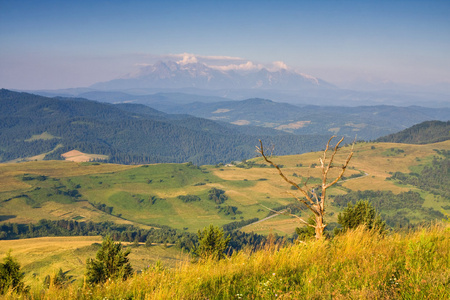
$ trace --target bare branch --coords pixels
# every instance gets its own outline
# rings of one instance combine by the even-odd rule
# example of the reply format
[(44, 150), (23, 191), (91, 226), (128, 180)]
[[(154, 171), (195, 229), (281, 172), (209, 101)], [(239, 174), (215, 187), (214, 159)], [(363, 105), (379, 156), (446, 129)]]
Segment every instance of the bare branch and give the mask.
[(317, 212), (314, 208), (314, 207), (311, 206), (314, 204), (309, 203), (305, 200), (300, 198), (289, 192), (286, 192), (289, 194), (298, 201), (302, 203), (315, 214), (317, 214)]
[(345, 162), (341, 167), (341, 171), (339, 175), (330, 183), (326, 185), (325, 184), (325, 188), (328, 188), (338, 182), (342, 177), (354, 153), (353, 151), (354, 145), (354, 143), (353, 143), (349, 154)]
[(309, 196), (307, 192), (303, 189), (296, 183), (286, 177), (281, 170), (281, 168), (276, 164), (267, 158), (264, 152), (263, 145), (261, 140), (259, 140), (260, 144), (260, 147), (256, 147), (257, 150), (256, 151), (263, 157), (265, 161), (273, 166), (277, 169), (280, 176), (288, 183), (293, 186), (298, 190), (306, 197), (308, 201), (313, 202), (311, 198)]
[(308, 226), (315, 228), (315, 226), (310, 224), (304, 220), (300, 217), (294, 214), (285, 212), (279, 212), (269, 208), (261, 204), (259, 204), (268, 210), (275, 213), (275, 214), (280, 215), (285, 215), (294, 217), (298, 219), (299, 221)]
[(305, 196), (306, 200), (298, 197), (291, 193), (287, 192), (299, 202), (304, 204), (307, 208), (315, 214), (315, 225), (310, 224), (295, 214), (283, 212), (284, 213), (277, 212), (266, 207), (269, 210), (277, 214), (284, 214), (297, 218), (302, 223), (310, 227), (315, 228), (316, 238), (318, 239), (322, 238), (324, 229), (327, 225), (323, 223), (323, 217), (325, 214), (325, 209), (326, 193), (327, 189), (339, 181), (342, 177), (353, 155), (354, 141), (347, 158), (342, 166), (339, 175), (334, 180), (327, 184), (329, 170), (336, 167), (333, 162), (338, 151), (340, 145), (343, 141), (344, 137), (337, 142), (329, 159), (327, 161), (327, 151), (329, 150), (331, 141), (336, 136), (332, 136), (328, 141), (325, 149), (323, 153), (323, 157), (319, 158), (322, 176), (322, 184), (316, 188), (321, 187), (321, 194), (319, 198), (318, 193), (314, 188), (311, 192), (312, 196), (309, 195), (309, 190), (307, 184), (309, 177), (304, 184), (304, 188), (302, 188), (296, 183), (285, 176), (278, 165), (269, 159), (265, 154), (262, 142), (260, 139), (260, 147), (256, 147), (258, 152), (266, 162), (276, 168), (280, 176), (288, 183), (293, 186)]

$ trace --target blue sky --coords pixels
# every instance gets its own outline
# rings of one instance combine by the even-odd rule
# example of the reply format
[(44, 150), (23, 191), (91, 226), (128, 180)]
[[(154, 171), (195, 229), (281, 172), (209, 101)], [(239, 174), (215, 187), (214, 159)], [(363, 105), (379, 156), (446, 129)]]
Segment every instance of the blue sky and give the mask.
[(450, 1), (362, 1), (225, 1), (127, 1), (121, 0), (99, 1), (22, 1), (0, 0), (0, 87), (22, 89), (49, 89), (88, 86), (96, 82), (113, 79), (137, 69), (139, 65), (153, 63), (160, 59), (167, 59), (169, 54), (187, 53), (202, 57), (217, 56), (235, 57), (258, 64), (269, 64), (275, 61), (282, 61), (292, 68), (342, 86), (355, 81), (392, 81), (400, 83), (427, 85), (442, 82), (450, 83)]

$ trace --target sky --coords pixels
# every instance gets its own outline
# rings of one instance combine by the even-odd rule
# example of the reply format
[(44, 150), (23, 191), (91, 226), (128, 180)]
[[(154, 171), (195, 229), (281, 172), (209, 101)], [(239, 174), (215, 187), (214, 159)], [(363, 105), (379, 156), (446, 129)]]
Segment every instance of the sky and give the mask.
[(391, 82), (414, 85), (450, 84), (450, 1), (381, 0), (373, 1), (356, 0), (290, 1), (245, 0), (233, 1), (198, 1), (190, 0), (176, 1), (98, 0), (58, 1), (44, 0), (36, 1), (0, 0), (0, 88), (29, 90), (85, 87), (98, 82), (111, 80), (136, 71), (141, 66), (155, 63), (159, 60), (190, 58), (225, 64), (282, 65), (344, 87), (356, 82)]

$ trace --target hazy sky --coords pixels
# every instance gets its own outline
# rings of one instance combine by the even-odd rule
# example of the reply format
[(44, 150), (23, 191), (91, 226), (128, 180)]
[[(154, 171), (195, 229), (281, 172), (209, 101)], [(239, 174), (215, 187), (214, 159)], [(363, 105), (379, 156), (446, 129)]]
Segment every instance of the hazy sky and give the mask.
[(243, 0), (223, 1), (129, 1), (121, 0), (99, 1), (45, 1), (0, 0), (0, 87), (22, 89), (49, 89), (87, 86), (99, 81), (106, 81), (136, 70), (139, 65), (154, 63), (161, 58), (167, 59), (169, 54), (188, 53), (203, 57), (216, 56), (228, 56), (259, 64), (270, 64), (275, 61), (280, 61), (297, 70), (339, 85), (350, 81), (369, 80), (419, 84), (450, 83), (450, 1), (398, 1), (394, 0), (316, 1), (249, 1)]

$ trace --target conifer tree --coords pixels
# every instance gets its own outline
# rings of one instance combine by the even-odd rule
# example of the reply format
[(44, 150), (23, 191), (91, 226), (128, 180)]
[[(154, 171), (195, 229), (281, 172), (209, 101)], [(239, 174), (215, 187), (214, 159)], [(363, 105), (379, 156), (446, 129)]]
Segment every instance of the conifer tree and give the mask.
[(228, 246), (228, 244), (231, 238), (230, 236), (224, 237), (224, 231), (218, 227), (216, 227), (211, 224), (209, 227), (205, 227), (202, 231), (198, 231), (199, 246), (197, 248), (194, 252), (202, 259), (214, 259), (218, 260), (225, 257), (224, 253)]
[(11, 256), (11, 251), (8, 251), (7, 256), (3, 259), (3, 263), (0, 263), (0, 294), (3, 294), (9, 290), (7, 289), (11, 289), (17, 292), (24, 292), (28, 289), (23, 282), (24, 275), (20, 269), (20, 265), (16, 259)]
[(92, 284), (102, 283), (109, 279), (120, 279), (124, 280), (131, 276), (133, 272), (131, 265), (127, 256), (131, 253), (130, 249), (123, 251), (121, 243), (115, 243), (108, 235), (103, 241), (101, 247), (96, 255), (96, 259), (88, 259), (86, 265), (86, 271), (87, 281)]

